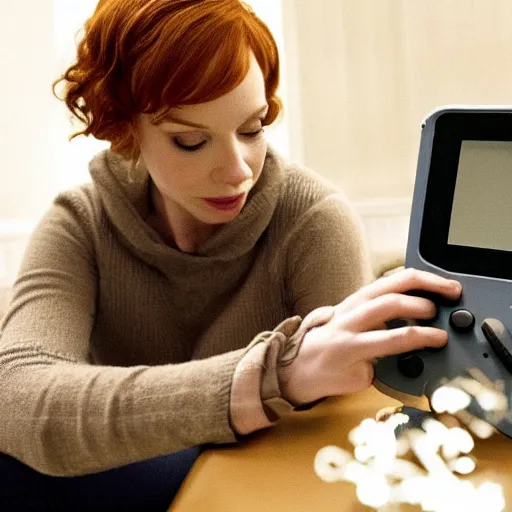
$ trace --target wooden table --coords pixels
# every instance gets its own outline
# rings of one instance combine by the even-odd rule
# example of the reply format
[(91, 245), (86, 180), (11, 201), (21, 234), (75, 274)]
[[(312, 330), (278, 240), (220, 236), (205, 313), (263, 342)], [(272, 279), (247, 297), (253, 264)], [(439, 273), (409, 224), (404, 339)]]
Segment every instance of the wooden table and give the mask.
[[(174, 512), (247, 512), (258, 511), (299, 512), (303, 511), (334, 512), (366, 512), (374, 510), (360, 504), (355, 493), (355, 486), (347, 482), (325, 483), (319, 479), (313, 469), (313, 461), (318, 450), (326, 445), (336, 445), (353, 453), (347, 438), (348, 432), (365, 418), (372, 417), (383, 407), (399, 405), (397, 401), (382, 394), (373, 387), (364, 392), (347, 397), (326, 400), (309, 411), (297, 412), (284, 419), (275, 427), (261, 432), (240, 444), (207, 450), (198, 460), (183, 485), (170, 510)], [(485, 478), (499, 483), (504, 486), (508, 506), (506, 510), (512, 511), (512, 440), (496, 434), (490, 440), (477, 442), (473, 453), (478, 459), (475, 479)], [(396, 506), (387, 506), (386, 511), (417, 511), (420, 507)]]

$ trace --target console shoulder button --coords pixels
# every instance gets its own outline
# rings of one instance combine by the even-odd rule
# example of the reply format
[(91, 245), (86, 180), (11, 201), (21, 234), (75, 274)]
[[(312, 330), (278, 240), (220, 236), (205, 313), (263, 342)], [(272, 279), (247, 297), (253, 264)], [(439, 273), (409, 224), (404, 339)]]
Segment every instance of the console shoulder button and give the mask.
[(455, 331), (460, 332), (468, 332), (472, 330), (475, 324), (475, 319), (473, 314), (469, 311), (465, 309), (459, 309), (451, 312), (449, 321), (451, 326)]
[(500, 320), (492, 318), (486, 318), (482, 324), (482, 330), (486, 338), (493, 350), (500, 359), (508, 371), (512, 374), (512, 356), (511, 352), (512, 348), (512, 337), (504, 325)]
[(397, 366), (400, 373), (404, 376), (410, 378), (417, 378), (423, 374), (424, 368), (424, 363), (420, 356), (413, 354), (406, 354), (408, 355), (399, 356), (397, 360)]

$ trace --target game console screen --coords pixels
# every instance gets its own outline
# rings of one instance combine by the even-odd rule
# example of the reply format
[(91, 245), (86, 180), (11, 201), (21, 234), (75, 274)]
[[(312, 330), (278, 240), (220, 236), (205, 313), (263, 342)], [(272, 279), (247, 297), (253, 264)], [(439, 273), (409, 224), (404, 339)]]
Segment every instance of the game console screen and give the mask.
[(448, 244), (508, 251), (512, 251), (512, 141), (462, 140), (448, 236)]

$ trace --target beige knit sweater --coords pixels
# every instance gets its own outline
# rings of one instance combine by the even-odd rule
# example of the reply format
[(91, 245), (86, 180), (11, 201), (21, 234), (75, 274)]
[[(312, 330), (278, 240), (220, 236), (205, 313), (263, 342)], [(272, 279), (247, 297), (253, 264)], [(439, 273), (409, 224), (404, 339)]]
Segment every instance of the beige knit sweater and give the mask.
[(235, 370), (249, 343), (262, 331), (271, 330), (289, 316), (306, 314), (319, 306), (337, 303), (370, 279), (369, 263), (359, 223), (342, 197), (310, 171), (284, 166), (279, 157), (269, 149), (261, 177), (238, 219), (220, 228), (196, 254), (186, 254), (163, 243), (155, 231), (144, 222), (149, 212), (149, 176), (143, 170), (133, 177), (128, 163), (109, 150), (99, 154), (90, 164), (92, 183), (59, 195), (35, 231), (28, 246), (14, 289), (12, 301), (0, 327), (0, 452), (8, 453), (43, 473), (57, 475), (76, 475), (99, 471), (199, 444), (235, 442), (235, 436), (230, 424), (230, 396)]

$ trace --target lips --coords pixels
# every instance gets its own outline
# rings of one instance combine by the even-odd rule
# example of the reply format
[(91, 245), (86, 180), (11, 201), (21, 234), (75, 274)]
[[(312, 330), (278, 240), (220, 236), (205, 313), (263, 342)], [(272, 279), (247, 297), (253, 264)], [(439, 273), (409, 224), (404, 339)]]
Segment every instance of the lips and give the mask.
[(244, 193), (234, 196), (230, 196), (207, 198), (203, 199), (210, 205), (218, 209), (223, 210), (228, 210), (233, 209), (238, 207), (244, 197)]

